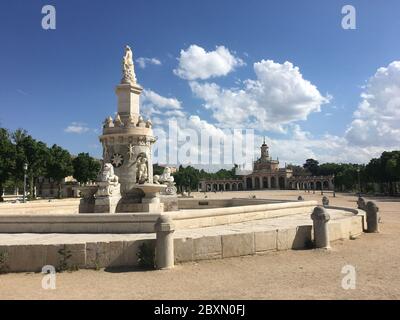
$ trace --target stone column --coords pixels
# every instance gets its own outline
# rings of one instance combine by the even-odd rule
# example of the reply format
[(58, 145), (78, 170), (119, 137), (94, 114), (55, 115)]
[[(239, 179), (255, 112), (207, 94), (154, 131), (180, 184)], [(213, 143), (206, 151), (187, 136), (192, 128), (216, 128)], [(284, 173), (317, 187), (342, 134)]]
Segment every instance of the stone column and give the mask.
[(378, 233), (379, 231), (379, 224), (378, 226), (379, 220), (379, 209), (376, 205), (376, 203), (372, 201), (368, 201), (366, 205), (366, 212), (367, 228), (367, 232), (374, 233)]
[(322, 203), (324, 207), (329, 206), (329, 201), (328, 197), (324, 196), (323, 198), (322, 196)]
[(173, 239), (174, 225), (172, 220), (169, 216), (161, 215), (158, 219), (155, 225), (156, 238), (156, 242), (155, 261), (157, 269), (170, 269), (174, 267), (174, 237)]
[(366, 210), (366, 206), (365, 199), (361, 197), (359, 197), (357, 201), (357, 208), (362, 210)]
[(252, 177), (252, 188), (254, 191), (255, 187), (255, 177)]
[(268, 189), (271, 189), (271, 178), (269, 175), (267, 179), (268, 179)]
[(311, 213), (311, 218), (313, 221), (314, 243), (316, 249), (317, 248), (330, 249), (330, 245), (328, 225), (328, 221), (330, 220), (330, 216), (326, 209), (320, 206), (314, 208), (312, 215)]

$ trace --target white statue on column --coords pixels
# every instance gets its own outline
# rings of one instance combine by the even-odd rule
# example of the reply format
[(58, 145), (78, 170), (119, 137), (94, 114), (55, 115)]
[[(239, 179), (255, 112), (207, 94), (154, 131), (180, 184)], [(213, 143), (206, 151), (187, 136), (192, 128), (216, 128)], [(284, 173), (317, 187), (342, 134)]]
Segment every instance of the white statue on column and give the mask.
[(136, 78), (134, 70), (133, 57), (133, 55), (130, 47), (126, 46), (125, 50), (125, 54), (123, 58), (122, 65), (123, 77), (121, 81), (121, 83), (125, 83), (133, 85), (136, 84)]
[(96, 184), (99, 186), (96, 196), (119, 196), (120, 194), (120, 189), (119, 178), (114, 173), (114, 169), (111, 163), (105, 163), (97, 179)]

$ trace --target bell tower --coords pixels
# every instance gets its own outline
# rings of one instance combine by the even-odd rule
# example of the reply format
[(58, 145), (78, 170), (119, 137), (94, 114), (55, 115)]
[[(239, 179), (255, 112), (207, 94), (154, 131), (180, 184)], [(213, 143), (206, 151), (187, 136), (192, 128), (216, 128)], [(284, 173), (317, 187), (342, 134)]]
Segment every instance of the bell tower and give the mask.
[(262, 146), (261, 144), (261, 158), (269, 158), (269, 148), (265, 141), (265, 136), (264, 139)]

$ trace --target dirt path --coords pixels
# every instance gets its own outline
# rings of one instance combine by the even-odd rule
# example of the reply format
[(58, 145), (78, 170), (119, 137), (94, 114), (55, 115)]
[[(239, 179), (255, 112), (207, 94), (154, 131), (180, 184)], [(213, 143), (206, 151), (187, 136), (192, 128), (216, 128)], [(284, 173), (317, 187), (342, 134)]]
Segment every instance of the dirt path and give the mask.
[[(364, 234), (355, 240), (340, 241), (333, 243), (333, 248), (330, 252), (312, 250), (296, 251), (272, 252), (262, 256), (252, 256), (179, 265), (171, 271), (137, 271), (127, 270), (99, 271), (81, 270), (76, 272), (57, 274), (57, 290), (43, 290), (41, 286), (42, 274), (12, 274), (0, 275), (0, 299), (400, 299), (400, 200), (377, 199), (382, 215), (381, 234)], [(341, 285), (342, 279), (345, 275), (341, 273), (342, 267), (349, 264), (354, 266), (357, 273), (355, 290), (344, 290)], [(340, 196), (331, 200), (331, 204), (355, 207), (355, 197)], [(320, 195), (305, 195), (306, 199), (321, 199)], [(267, 194), (270, 198), (281, 196), (275, 195)], [(298, 196), (294, 194), (290, 198)]]

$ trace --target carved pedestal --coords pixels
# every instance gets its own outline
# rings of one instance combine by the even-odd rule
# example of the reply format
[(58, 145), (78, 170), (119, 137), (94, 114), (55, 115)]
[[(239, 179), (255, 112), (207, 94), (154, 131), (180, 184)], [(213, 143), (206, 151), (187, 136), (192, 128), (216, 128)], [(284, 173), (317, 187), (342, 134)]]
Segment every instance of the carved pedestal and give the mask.
[(94, 211), (95, 202), (95, 198), (94, 196), (98, 189), (98, 186), (94, 184), (90, 185), (85, 185), (80, 187), (79, 190), (80, 192), (82, 197), (80, 201), (79, 208), (79, 213), (93, 213)]
[(97, 182), (98, 186), (98, 190), (95, 195), (95, 199), (94, 210), (95, 213), (116, 213), (118, 204), (121, 198), (120, 187), (119, 183), (104, 182), (100, 181), (102, 182)]

